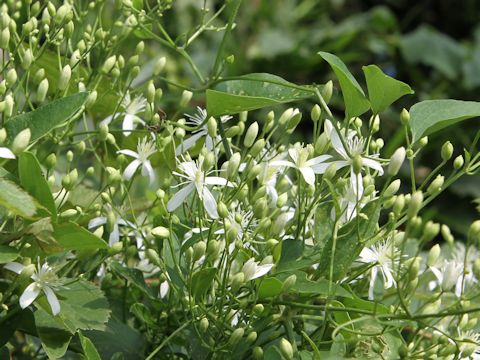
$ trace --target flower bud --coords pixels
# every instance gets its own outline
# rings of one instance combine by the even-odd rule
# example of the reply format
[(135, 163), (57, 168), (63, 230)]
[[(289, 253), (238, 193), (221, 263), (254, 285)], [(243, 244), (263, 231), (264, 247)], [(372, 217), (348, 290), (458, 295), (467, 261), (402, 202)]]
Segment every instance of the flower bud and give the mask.
[(15, 69), (9, 69), (7, 73), (5, 78), (6, 80), (7, 86), (11, 87), (14, 83), (15, 84), (18, 78), (17, 73)]
[(61, 91), (63, 91), (67, 89), (69, 82), (71, 78), (71, 70), (70, 65), (65, 65), (62, 70), (60, 76), (58, 83), (58, 89)]
[(289, 108), (283, 112), (278, 121), (279, 125), (282, 126), (283, 126), (288, 123), (288, 122), (292, 117), (294, 114), (294, 110), (293, 108)]
[(215, 118), (214, 117), (210, 117), (207, 122), (207, 130), (210, 137), (215, 138), (217, 135), (217, 122)]
[(160, 74), (163, 70), (166, 64), (166, 58), (164, 57), (160, 57), (156, 62), (154, 66), (153, 74), (156, 76)]
[(40, 103), (44, 101), (48, 92), (49, 87), (49, 83), (47, 78), (43, 78), (45, 79), (41, 80), (37, 89), (36, 99)]
[(199, 325), (199, 329), (201, 333), (205, 333), (207, 330), (209, 326), (209, 322), (207, 318), (202, 318), (200, 321)]
[(319, 105), (317, 104), (315, 104), (312, 109), (311, 112), (311, 119), (315, 122), (316, 122), (320, 119), (321, 113), (321, 109)]
[(205, 241), (199, 241), (192, 246), (193, 248), (193, 261), (196, 261), (200, 259), (201, 257), (205, 255), (206, 251), (206, 245)]
[(236, 240), (238, 237), (239, 230), (237, 226), (231, 226), (227, 231), (226, 236), (226, 240), (230, 243)]
[(111, 255), (115, 255), (119, 253), (123, 250), (123, 242), (120, 241), (115, 243), (108, 249), (108, 254)]
[(252, 157), (256, 157), (265, 147), (266, 142), (265, 141), (262, 137), (261, 139), (258, 139), (251, 148), (250, 151), (250, 153)]
[(268, 205), (266, 199), (262, 198), (263, 199), (258, 200), (254, 206), (253, 210), (255, 217), (260, 218), (258, 219), (263, 219), (266, 215), (268, 209)]
[(150, 262), (157, 266), (161, 266), (162, 263), (159, 255), (158, 252), (153, 249), (150, 248), (146, 250), (146, 254), (147, 260), (148, 258)]
[(187, 106), (191, 99), (193, 95), (193, 93), (189, 91), (185, 90), (182, 93), (181, 99), (179, 105), (182, 108)]
[(327, 104), (328, 104), (333, 94), (333, 82), (330, 80), (324, 85), (320, 92), (322, 97)]
[(423, 193), (420, 191), (416, 191), (416, 192), (412, 194), (411, 199), (409, 203), (409, 206), (407, 214), (408, 218), (410, 219), (417, 215), (418, 211), (421, 209), (423, 202)]
[(217, 211), (220, 217), (220, 218), (225, 219), (228, 215), (228, 209), (226, 205), (221, 201), (219, 201), (217, 205)]
[(256, 341), (257, 337), (257, 333), (254, 331), (253, 331), (249, 333), (246, 339), (246, 340), (248, 344), (252, 344)]
[(441, 191), (444, 183), (444, 176), (440, 175), (438, 175), (431, 183), (428, 188), (427, 191), (428, 194), (435, 194)]
[(21, 153), (28, 147), (31, 137), (31, 132), (29, 128), (22, 130), (21, 132), (17, 134), (12, 143), (11, 148), (12, 152), (17, 155)]
[(101, 71), (105, 74), (107, 74), (111, 72), (114, 67), (117, 60), (117, 57), (114, 55), (106, 59), (101, 69)]
[(425, 136), (423, 137), (418, 141), (419, 147), (425, 147), (428, 143), (428, 136)]
[(151, 230), (151, 233), (154, 237), (159, 238), (167, 238), (170, 236), (170, 232), (168, 228), (161, 226), (157, 226)]
[(253, 122), (249, 127), (246, 133), (244, 140), (244, 146), (248, 148), (252, 146), (254, 143), (258, 134), (259, 128), (258, 124), (257, 122)]
[(289, 219), (289, 214), (285, 213), (281, 213), (274, 221), (271, 230), (273, 236), (281, 234), (281, 232), (285, 230), (285, 227)]
[(471, 225), (468, 232), (468, 241), (472, 244), (479, 243), (480, 241), (480, 220), (475, 220)]
[(277, 208), (281, 208), (286, 205), (286, 204), (288, 200), (288, 193), (284, 193), (280, 195), (279, 195), (277, 199), (277, 203), (276, 204)]
[(253, 308), (253, 312), (257, 315), (261, 315), (264, 311), (264, 308), (263, 304), (256, 304)]
[(464, 163), (463, 157), (462, 155), (458, 155), (453, 162), (453, 168), (456, 170), (458, 170), (462, 168)]
[(434, 266), (440, 255), (441, 251), (440, 245), (439, 244), (435, 244), (430, 250), (427, 257), (427, 266), (430, 267)]
[(454, 240), (454, 238), (451, 233), (450, 229), (447, 225), (443, 224), (441, 227), (441, 233), (446, 242), (450, 244), (453, 244)]
[(377, 133), (379, 131), (380, 127), (380, 120), (379, 115), (376, 115), (374, 118), (371, 129), (372, 133)]
[(228, 344), (231, 346), (238, 344), (238, 343), (244, 335), (244, 329), (242, 328), (236, 328), (232, 333), (228, 341)]
[(353, 166), (352, 164), (353, 172), (357, 175), (361, 173), (362, 167), (362, 157), (359, 155), (355, 155), (353, 159)]
[(286, 278), (282, 285), (282, 292), (286, 293), (287, 292), (295, 285), (296, 281), (296, 276), (297, 275), (293, 274)]
[(443, 161), (447, 161), (452, 157), (454, 148), (450, 141), (448, 141), (444, 143), (441, 149), (441, 156)]
[(71, 6), (68, 4), (64, 4), (57, 9), (55, 17), (55, 22), (58, 24), (64, 23), (62, 22), (66, 21), (71, 20), (73, 16)]
[(244, 284), (245, 280), (245, 276), (243, 272), (239, 272), (233, 276), (231, 282), (231, 286), (232, 292), (237, 292), (240, 287), (240, 286)]
[(77, 215), (78, 215), (78, 211), (75, 209), (68, 209), (64, 211), (58, 215), (63, 219), (68, 219), (73, 217)]
[(7, 133), (5, 128), (1, 128), (0, 131), (0, 144), (3, 144), (5, 141), (7, 137)]
[(8, 94), (5, 98), (4, 102), (5, 106), (3, 110), (5, 117), (9, 117), (12, 116), (14, 107), (14, 100), (12, 95), (10, 94)]
[(403, 125), (406, 126), (408, 125), (410, 120), (410, 116), (409, 112), (405, 109), (402, 109), (400, 116), (400, 120)]
[(263, 349), (261, 347), (257, 346), (255, 347), (254, 347), (252, 352), (253, 358), (255, 360), (262, 360), (264, 358)]
[(90, 92), (87, 98), (85, 103), (85, 107), (86, 109), (90, 109), (95, 103), (97, 99), (97, 95), (98, 95), (96, 90), (94, 90)]
[(395, 200), (392, 207), (392, 210), (396, 216), (400, 215), (401, 212), (405, 206), (405, 197), (402, 193), (401, 195), (395, 197)]
[(210, 240), (207, 245), (207, 249), (206, 252), (207, 256), (211, 258), (216, 259), (222, 249), (221, 243), (217, 240)]
[(279, 348), (282, 355), (285, 359), (286, 360), (292, 360), (294, 356), (293, 349), (293, 348), (290, 342), (284, 338), (281, 338), (279, 344)]
[(0, 31), (0, 49), (8, 50), (10, 38), (10, 31), (8, 27)]
[(406, 151), (404, 147), (400, 147), (395, 151), (390, 160), (389, 167), (388, 165), (387, 173), (389, 176), (393, 176), (397, 175), (399, 170), (405, 159), (406, 153)]
[(98, 137), (100, 141), (104, 141), (106, 140), (109, 133), (109, 129), (107, 124), (100, 124), (99, 127)]

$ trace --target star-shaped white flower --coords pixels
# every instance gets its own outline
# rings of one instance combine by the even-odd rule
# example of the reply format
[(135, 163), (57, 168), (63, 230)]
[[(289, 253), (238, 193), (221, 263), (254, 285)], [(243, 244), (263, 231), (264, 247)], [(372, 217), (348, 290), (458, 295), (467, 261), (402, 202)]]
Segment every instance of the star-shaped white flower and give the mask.
[(454, 260), (449, 261), (444, 261), (442, 265), (438, 267), (434, 266), (430, 267), (430, 269), (437, 279), (437, 284), (441, 287), (443, 291), (449, 291), (458, 283), (460, 278), (460, 286), (461, 282), (463, 270), (463, 263), (458, 262)]
[(384, 286), (385, 289), (391, 288), (396, 283), (392, 272), (394, 267), (398, 268), (399, 260), (399, 251), (393, 244), (391, 240), (387, 240), (365, 248), (361, 252), (359, 261), (368, 264), (374, 264), (371, 268), (369, 292), (369, 299), (374, 300), (374, 286), (378, 273), (380, 272), (383, 278)]
[(132, 99), (128, 90), (122, 101), (122, 107), (124, 111), (109, 116), (99, 123), (109, 125), (116, 117), (123, 116), (122, 128), (124, 136), (128, 136), (132, 133), (130, 132), (135, 129), (139, 123), (145, 126), (145, 122), (137, 115), (144, 111), (146, 107), (147, 101), (143, 96), (138, 96)]
[(372, 155), (368, 157), (362, 156), (364, 151), (365, 143), (364, 139), (359, 138), (354, 131), (350, 130), (348, 131), (346, 136), (342, 136), (343, 142), (339, 134), (333, 125), (329, 120), (325, 120), (325, 131), (331, 142), (333, 148), (341, 158), (330, 163), (335, 163), (338, 170), (344, 167), (350, 167), (352, 186), (356, 189), (363, 193), (363, 189), (362, 174), (355, 174), (353, 167), (354, 159), (359, 155), (361, 159), (362, 167), (370, 168), (377, 171), (381, 175), (383, 175), (384, 171), (379, 161), (375, 159), (378, 155)]
[(245, 281), (249, 281), (263, 276), (270, 272), (274, 265), (271, 256), (267, 256), (262, 262), (256, 262), (254, 258), (250, 258), (242, 267), (242, 272), (244, 273), (244, 277)]
[(152, 167), (150, 160), (147, 159), (156, 152), (156, 148), (154, 142), (145, 137), (138, 141), (137, 148), (137, 152), (127, 149), (116, 151), (118, 153), (133, 157), (134, 159), (125, 169), (123, 176), (126, 180), (130, 180), (140, 165), (142, 169), (141, 172), (142, 176), (148, 176), (150, 180), (150, 184), (154, 183), (155, 178), (155, 174)]
[(168, 203), (167, 206), (167, 211), (172, 212), (178, 208), (193, 191), (197, 192), (198, 196), (203, 203), (206, 211), (211, 218), (218, 218), (217, 205), (215, 198), (207, 187), (207, 185), (218, 186), (225, 186), (232, 187), (235, 185), (224, 178), (213, 176), (206, 176), (207, 174), (202, 170), (203, 158), (201, 157), (196, 161), (191, 160), (182, 162), (177, 166), (181, 172), (172, 172), (177, 176), (185, 180), (177, 186), (185, 185), (182, 189), (175, 193)]
[[(43, 291), (51, 308), (53, 316), (59, 314), (60, 310), (60, 304), (57, 297), (54, 292), (62, 283), (51, 266), (50, 267), (46, 261), (42, 266), (38, 261), (38, 265), (31, 277), (34, 282), (27, 286), (20, 297), (19, 302), (21, 308), (24, 309), (33, 303), (40, 294)], [(22, 272), (25, 266), (17, 262), (10, 262), (3, 267), (18, 274)]]
[[(114, 213), (115, 217), (115, 221), (114, 221), (111, 233), (109, 235), (109, 246), (111, 247), (116, 243), (120, 241), (120, 226), (127, 226), (135, 230), (135, 225), (131, 222), (123, 219), (116, 213)], [(107, 216), (100, 216), (94, 218), (89, 221), (88, 225), (88, 229), (93, 229), (106, 224), (107, 222)], [(112, 211), (111, 207), (107, 207), (107, 212)]]
[(287, 151), (292, 161), (284, 160), (275, 160), (270, 162), (271, 166), (277, 166), (291, 167), (297, 169), (302, 175), (306, 183), (310, 185), (315, 185), (315, 174), (321, 174), (325, 172), (330, 163), (326, 163), (326, 160), (330, 159), (331, 155), (322, 155), (309, 159), (309, 149), (300, 145), (297, 145)]
[[(193, 115), (184, 114), (187, 118), (186, 124), (195, 127), (201, 126), (199, 129), (194, 131), (190, 137), (183, 141), (176, 149), (176, 157), (184, 153), (191, 148), (203, 137), (205, 137), (205, 146), (209, 151), (213, 150), (214, 146), (214, 141), (212, 137), (208, 134), (208, 128), (206, 122), (207, 116), (207, 111), (201, 107), (197, 107), (197, 113)], [(227, 115), (221, 117), (220, 120), (223, 124), (233, 117)]]

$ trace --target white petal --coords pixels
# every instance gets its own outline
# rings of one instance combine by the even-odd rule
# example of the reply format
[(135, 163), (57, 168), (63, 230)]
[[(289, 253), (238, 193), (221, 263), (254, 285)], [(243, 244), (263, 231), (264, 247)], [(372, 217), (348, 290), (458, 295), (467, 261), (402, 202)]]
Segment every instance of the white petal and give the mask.
[(194, 189), (194, 185), (195, 184), (191, 183), (186, 186), (177, 192), (169, 201), (167, 205), (167, 211), (172, 212), (176, 209), (184, 202), (187, 197)]
[(119, 242), (120, 238), (120, 234), (118, 224), (114, 224), (113, 229), (109, 236), (109, 246), (111, 247), (118, 242)]
[(161, 283), (160, 288), (160, 298), (162, 298), (162, 299), (168, 294), (169, 288), (169, 284), (167, 280), (165, 280), (165, 281)]
[(136, 159), (140, 158), (139, 157), (138, 153), (135, 152), (131, 150), (127, 149), (122, 149), (124, 150), (118, 150), (117, 153), (118, 153), (130, 156), (135, 158)]
[(437, 279), (439, 283), (442, 283), (443, 279), (443, 273), (438, 269), (434, 267), (430, 267), (430, 269)]
[(344, 160), (338, 160), (328, 163), (329, 165), (333, 163), (335, 164), (337, 170), (338, 170), (344, 167), (349, 166), (350, 166), (350, 163), (348, 161)]
[(14, 159), (16, 158), (13, 152), (9, 149), (5, 147), (0, 147), (0, 158), (10, 159)]
[(309, 167), (303, 167), (298, 169), (301, 172), (306, 183), (310, 185), (314, 185), (315, 183), (315, 174), (313, 170)]
[(106, 117), (106, 118), (101, 121), (100, 121), (99, 125), (105, 125), (103, 124), (107, 125), (111, 123), (110, 122), (123, 113), (117, 113), (114, 115), (110, 115)]
[(212, 137), (208, 135), (207, 134), (205, 141), (205, 148), (206, 146), (207, 150), (212, 151), (214, 148), (214, 142)]
[(380, 175), (383, 175), (384, 171), (383, 168), (379, 162), (375, 160), (366, 158), (362, 158), (362, 164), (367, 167), (371, 168), (378, 171)]
[(357, 174), (355, 174), (352, 166), (351, 171), (351, 178), (350, 176), (351, 185), (353, 192), (355, 195), (356, 200), (358, 201), (362, 198), (363, 194), (364, 187), (363, 186), (363, 179), (361, 173)]
[(129, 136), (134, 128), (133, 117), (131, 114), (125, 114), (124, 119), (122, 123), (122, 128), (124, 136)]
[(6, 269), (14, 272), (18, 274), (20, 274), (23, 270), (25, 266), (17, 262), (11, 262), (4, 265), (4, 269)]
[(312, 167), (315, 165), (322, 163), (331, 158), (333, 157), (330, 155), (321, 155), (307, 161), (306, 164), (307, 166)]
[(203, 190), (203, 201), (205, 209), (211, 218), (215, 219), (218, 218), (217, 205), (216, 201), (212, 194), (208, 189), (208, 188), (204, 187)]
[(135, 159), (130, 163), (124, 171), (123, 177), (127, 180), (130, 180), (141, 163), (141, 161), (137, 159)]
[(182, 141), (182, 143), (176, 148), (175, 152), (176, 156), (178, 156), (185, 152), (189, 149), (194, 146), (199, 139), (206, 134), (206, 131), (200, 131), (192, 135), (187, 139)]
[(295, 148), (291, 148), (287, 150), (289, 151), (288, 152), (290, 156), (294, 163), (297, 163), (298, 159), (298, 150)]
[(359, 256), (360, 256), (362, 262), (368, 263), (372, 263), (377, 261), (377, 259), (374, 253), (370, 248), (366, 247), (364, 248), (363, 248)]
[(154, 182), (155, 178), (155, 173), (149, 160), (146, 160), (142, 165), (142, 176), (149, 176), (150, 181), (150, 185)]
[(255, 273), (250, 279), (251, 280), (264, 276), (266, 274), (272, 269), (273, 265), (274, 264), (263, 264), (265, 265), (261, 265), (257, 266)]
[(321, 163), (319, 164), (318, 164), (310, 166), (314, 173), (317, 174), (324, 174), (327, 169), (330, 165), (332, 163)]
[(345, 159), (349, 158), (339, 135), (333, 125), (332, 126), (330, 134), (330, 138), (332, 146), (336, 152), (340, 155)]
[(91, 219), (88, 224), (88, 229), (90, 229), (98, 227), (98, 226), (106, 224), (107, 220), (106, 217), (98, 217)]
[(296, 167), (296, 165), (289, 161), (283, 160), (274, 160), (276, 161), (272, 161), (268, 164), (271, 166), (276, 167), (286, 166), (284, 167)]
[(213, 185), (226, 186), (233, 187), (234, 185), (226, 179), (221, 177), (211, 176), (204, 178), (204, 183), (208, 185)]
[(54, 316), (60, 313), (60, 304), (57, 297), (51, 288), (47, 286), (46, 285), (43, 289), (43, 290), (47, 298), (47, 300), (50, 305), (52, 312)]
[(34, 302), (33, 301), (38, 297), (38, 296), (40, 292), (40, 288), (38, 287), (36, 283), (29, 284), (22, 294), (19, 300), (19, 303), (22, 309), (24, 309)]
[(371, 275), (369, 287), (369, 291), (368, 296), (369, 300), (373, 300), (374, 298), (374, 287), (377, 274), (378, 270), (377, 267), (373, 267), (371, 271)]

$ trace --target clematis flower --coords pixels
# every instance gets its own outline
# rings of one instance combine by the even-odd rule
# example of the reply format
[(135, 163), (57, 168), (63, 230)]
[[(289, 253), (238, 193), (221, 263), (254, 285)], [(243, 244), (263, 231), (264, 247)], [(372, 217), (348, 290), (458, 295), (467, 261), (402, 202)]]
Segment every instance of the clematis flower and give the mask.
[(391, 240), (387, 240), (365, 248), (361, 252), (359, 261), (368, 264), (373, 264), (370, 276), (369, 297), (370, 301), (374, 299), (374, 287), (376, 279), (380, 271), (383, 278), (384, 286), (385, 289), (391, 288), (396, 283), (392, 273), (394, 267), (398, 267), (399, 261), (399, 252), (393, 244)]
[(437, 279), (437, 283), (433, 286), (438, 285), (445, 291), (450, 291), (460, 280), (460, 285), (461, 285), (463, 269), (463, 263), (458, 262), (454, 260), (449, 261), (444, 261), (440, 267), (436, 267), (432, 266), (430, 269)]
[[(59, 314), (60, 310), (60, 304), (56, 295), (55, 292), (62, 283), (51, 266), (49, 266), (47, 262), (40, 266), (40, 261), (38, 261), (38, 265), (31, 277), (34, 282), (27, 286), (20, 297), (19, 302), (21, 308), (24, 309), (32, 304), (40, 294), (43, 291), (51, 308), (53, 316)], [(25, 266), (17, 262), (10, 262), (3, 267), (18, 274), (21, 274)]]
[(0, 158), (9, 159), (14, 159), (16, 158), (15, 155), (9, 148), (5, 147), (0, 147)]
[(460, 352), (459, 359), (472, 359), (476, 360), (480, 359), (480, 334), (471, 329), (467, 331), (460, 331), (458, 341), (457, 341)]
[(137, 115), (144, 111), (146, 107), (147, 101), (143, 96), (138, 96), (132, 99), (129, 92), (127, 92), (124, 97), (121, 105), (124, 111), (109, 116), (99, 123), (109, 125), (116, 117), (123, 116), (122, 128), (124, 136), (129, 136), (133, 130), (137, 127), (138, 123), (145, 125), (145, 122)]
[[(111, 247), (116, 243), (120, 241), (120, 226), (127, 226), (135, 230), (135, 226), (132, 222), (122, 219), (117, 213), (113, 212), (115, 219), (113, 224), (113, 228), (109, 236), (109, 246)], [(103, 216), (99, 216), (94, 218), (89, 221), (88, 225), (88, 229), (93, 229), (106, 224), (107, 222), (107, 217)], [(113, 211), (109, 205), (106, 210), (108, 213)]]
[[(177, 156), (181, 155), (191, 148), (203, 137), (205, 137), (205, 146), (209, 151), (213, 150), (214, 146), (214, 142), (212, 137), (208, 133), (208, 128), (206, 123), (205, 123), (208, 115), (206, 110), (201, 108), (202, 107), (197, 107), (197, 113), (193, 115), (184, 114), (187, 118), (186, 124), (192, 126), (197, 127), (204, 124), (201, 128), (193, 132), (193, 134), (187, 139), (182, 141), (182, 143), (177, 147), (175, 152)], [(220, 121), (224, 123), (231, 119), (231, 117), (227, 115), (220, 117)]]
[(291, 167), (297, 169), (302, 175), (306, 183), (310, 185), (315, 185), (315, 174), (321, 174), (325, 172), (330, 163), (324, 162), (332, 157), (329, 155), (321, 155), (314, 158), (308, 160), (309, 154), (310, 152), (308, 148), (300, 145), (297, 145), (287, 151), (292, 161), (284, 160), (275, 160), (270, 162), (271, 166), (277, 166)]
[(155, 178), (155, 174), (152, 167), (150, 160), (147, 159), (156, 152), (156, 150), (154, 141), (148, 140), (146, 137), (138, 141), (137, 148), (137, 152), (127, 149), (116, 151), (118, 153), (133, 157), (134, 159), (125, 169), (123, 176), (126, 180), (130, 180), (140, 165), (142, 169), (141, 172), (142, 176), (149, 176), (150, 184), (154, 183)]
[(203, 203), (206, 211), (211, 218), (218, 218), (217, 205), (215, 198), (207, 187), (207, 185), (218, 186), (224, 186), (233, 187), (234, 184), (223, 178), (215, 176), (205, 176), (208, 174), (202, 171), (203, 159), (201, 156), (196, 162), (192, 160), (181, 162), (178, 166), (182, 173), (176, 172), (172, 172), (176, 175), (186, 180), (176, 186), (186, 185), (182, 189), (177, 192), (170, 200), (167, 205), (167, 211), (172, 212), (178, 208), (193, 191), (197, 192), (198, 196)]
[(382, 166), (379, 161), (375, 159), (378, 155), (372, 155), (368, 157), (362, 156), (365, 145), (365, 141), (357, 136), (354, 131), (349, 130), (346, 137), (343, 137), (343, 143), (340, 135), (330, 121), (326, 119), (325, 124), (325, 131), (331, 142), (333, 148), (338, 155), (340, 155), (341, 159), (330, 162), (336, 164), (337, 170), (344, 167), (350, 167), (351, 176), (350, 178), (353, 188), (359, 189), (359, 193), (363, 193), (363, 189), (362, 174), (354, 174), (353, 163), (355, 158), (360, 157), (363, 168), (364, 167), (370, 168), (377, 171), (382, 176), (384, 172)]
[(249, 281), (263, 276), (267, 274), (274, 266), (272, 256), (268, 256), (260, 263), (256, 262), (254, 258), (249, 259), (242, 267), (242, 271), (245, 277), (245, 281)]

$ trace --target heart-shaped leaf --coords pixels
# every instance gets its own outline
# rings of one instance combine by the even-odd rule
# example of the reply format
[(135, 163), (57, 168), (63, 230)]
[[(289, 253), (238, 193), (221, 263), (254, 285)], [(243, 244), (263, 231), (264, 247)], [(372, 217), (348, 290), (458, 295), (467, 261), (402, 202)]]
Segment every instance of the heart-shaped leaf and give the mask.
[(412, 106), (410, 110), (410, 126), (412, 133), (414, 142), (418, 140), (422, 137), (433, 133), (441, 129), (466, 119), (480, 116), (480, 102), (453, 100), (448, 99), (444, 100), (429, 100), (423, 101)]
[(280, 77), (266, 73), (253, 73), (239, 77), (227, 79), (216, 84), (213, 88), (206, 91), (207, 113), (212, 116), (217, 116), (229, 114), (235, 114), (244, 111), (253, 110), (282, 103), (292, 102), (314, 96), (314, 88), (306, 86), (300, 86), (289, 82)]
[(349, 118), (361, 115), (370, 109), (370, 103), (366, 98), (363, 90), (357, 81), (347, 68), (345, 64), (335, 55), (325, 52), (319, 52), (318, 54), (326, 61), (327, 61), (332, 68), (338, 78), (343, 95), (347, 115)]
[(413, 94), (414, 92), (409, 85), (384, 74), (380, 68), (374, 65), (364, 66), (363, 70), (366, 79), (369, 97), (372, 109), (374, 114), (378, 114), (385, 109), (402, 96), (409, 94)]

